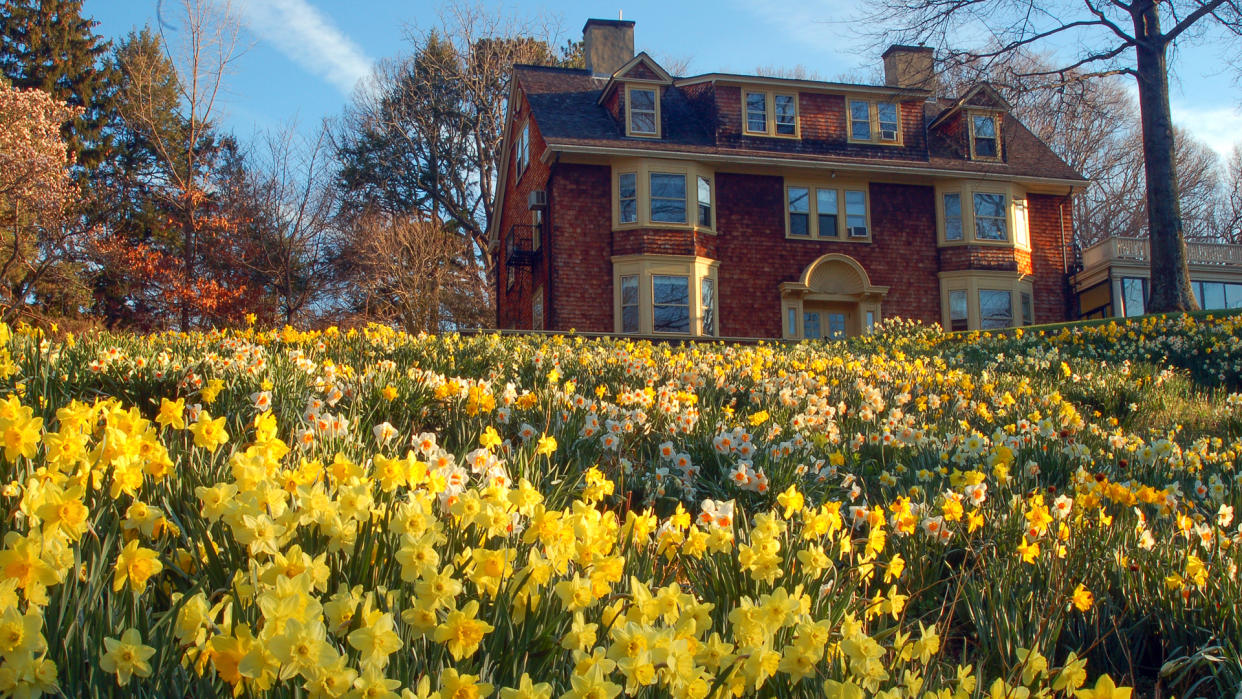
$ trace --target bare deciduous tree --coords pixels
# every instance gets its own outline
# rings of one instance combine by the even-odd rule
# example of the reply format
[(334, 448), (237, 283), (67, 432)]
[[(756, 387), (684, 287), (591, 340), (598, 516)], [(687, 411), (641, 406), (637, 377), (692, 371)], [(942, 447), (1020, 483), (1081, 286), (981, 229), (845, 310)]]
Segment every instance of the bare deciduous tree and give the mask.
[(472, 313), (486, 324), (491, 324), (491, 283), (495, 278), (494, 262), (487, 251), (487, 227), (492, 218), (513, 64), (547, 64), (559, 62), (554, 47), (559, 34), (541, 19), (527, 20), (466, 1), (445, 4), (437, 25), (431, 29), (412, 28), (407, 32), (411, 54), (379, 64), (370, 89), (359, 92), (333, 137), (342, 166), (340, 180), (348, 198), (347, 214), (380, 210), (409, 217), (416, 210), (456, 231), (470, 245), (466, 260), (475, 273), (458, 281), (468, 285), (470, 297), (488, 309), (486, 314)]
[(1242, 144), (1236, 144), (1227, 160), (1223, 184), (1223, 204), (1218, 210), (1216, 226), (1221, 241), (1236, 244), (1242, 244)]
[(468, 255), (468, 241), (446, 229), (442, 224), (424, 216), (407, 217), (400, 214), (371, 212), (357, 218), (347, 232), (348, 245), (338, 261), (350, 267), (343, 275), (353, 281), (352, 300), (355, 305), (354, 311), (369, 320), (379, 320), (396, 323), (409, 332), (435, 332), (441, 330), (442, 307), (460, 288), (458, 277), (473, 272), (463, 261)]
[[(195, 285), (200, 223), (197, 217), (206, 193), (202, 162), (211, 146), (213, 121), (225, 76), (239, 53), (238, 41), (240, 24), (229, 0), (181, 0), (177, 25), (160, 23), (161, 44), (166, 54), (162, 63), (152, 56), (120, 66), (127, 73), (129, 95), (121, 114), (129, 128), (141, 133), (162, 161), (161, 174), (166, 183), (165, 196), (180, 214), (182, 283), (191, 289)], [(168, 65), (172, 65), (179, 101), (177, 112), (178, 128), (169, 128), (164, 91), (167, 83), (164, 71)], [(180, 310), (182, 328), (190, 324), (190, 306), (183, 303)]]
[[(1167, 61), (1169, 51), (1180, 39), (1215, 32), (1230, 36), (1242, 35), (1242, 4), (1234, 0), (1052, 0), (881, 0), (871, 19), (884, 28), (880, 42), (921, 43), (941, 47), (941, 58), (947, 62), (992, 61), (1016, 51), (1039, 47), (1053, 40), (1080, 47), (1079, 54), (1047, 70), (1032, 72), (1018, 77), (1058, 84), (1124, 74), (1137, 79), (1152, 263), (1149, 309), (1159, 312), (1197, 308), (1190, 286), (1177, 182), (1174, 130), (1170, 110)], [(952, 48), (965, 26), (987, 28), (996, 39), (990, 47), (968, 50)]]
[(280, 131), (267, 133), (262, 139), (258, 150), (248, 158), (244, 192), (234, 193), (239, 205), (249, 209), (249, 216), (257, 219), (250, 228), (254, 233), (252, 253), (245, 263), (255, 274), (275, 303), (279, 320), (287, 324), (306, 322), (309, 310), (329, 293), (332, 282), (336, 193), (331, 181), (332, 167), (325, 128), (309, 139), (300, 135), (290, 126)]

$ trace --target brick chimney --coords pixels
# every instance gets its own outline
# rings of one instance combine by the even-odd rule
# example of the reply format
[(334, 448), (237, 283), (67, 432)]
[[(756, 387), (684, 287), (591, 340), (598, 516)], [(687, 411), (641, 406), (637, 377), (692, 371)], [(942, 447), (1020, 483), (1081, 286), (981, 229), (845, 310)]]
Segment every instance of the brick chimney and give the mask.
[(583, 49), (586, 67), (593, 75), (609, 76), (634, 57), (634, 21), (620, 20), (588, 19), (583, 30)]
[(929, 90), (934, 97), (938, 88), (938, 82), (935, 70), (934, 52), (932, 47), (892, 45), (882, 54), (886, 86)]

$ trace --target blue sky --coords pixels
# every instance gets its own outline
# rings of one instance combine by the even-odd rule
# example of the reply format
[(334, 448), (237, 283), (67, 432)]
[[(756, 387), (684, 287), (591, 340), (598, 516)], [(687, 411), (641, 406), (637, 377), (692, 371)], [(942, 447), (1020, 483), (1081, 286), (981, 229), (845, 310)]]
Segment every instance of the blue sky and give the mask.
[[(341, 112), (356, 81), (365, 74), (374, 61), (403, 52), (408, 29), (435, 26), (439, 4), (422, 0), (233, 0), (244, 23), (243, 42), (247, 48), (227, 79), (222, 113), (224, 124), (244, 140), (257, 132), (293, 123), (306, 130)], [(814, 0), (786, 4), (779, 12), (773, 4), (748, 0), (645, 0), (620, 3), (591, 0), (524, 1), (495, 5), (510, 14), (543, 16), (562, 28), (560, 42), (579, 37), (582, 25), (588, 17), (616, 18), (619, 10), (636, 24), (636, 45), (661, 61), (687, 61), (689, 73), (721, 71), (751, 73), (759, 66), (784, 67), (803, 66), (827, 79), (879, 65), (879, 57), (870, 53), (852, 33), (848, 24), (857, 0)], [(1221, 56), (1237, 53), (1217, 43), (1179, 49), (1174, 65), (1173, 106), (1174, 120), (1223, 154), (1242, 139), (1242, 89)], [(132, 29), (156, 21), (156, 0), (85, 0), (84, 12), (99, 22), (98, 32), (119, 40)], [(165, 0), (165, 19), (175, 26), (178, 0)]]

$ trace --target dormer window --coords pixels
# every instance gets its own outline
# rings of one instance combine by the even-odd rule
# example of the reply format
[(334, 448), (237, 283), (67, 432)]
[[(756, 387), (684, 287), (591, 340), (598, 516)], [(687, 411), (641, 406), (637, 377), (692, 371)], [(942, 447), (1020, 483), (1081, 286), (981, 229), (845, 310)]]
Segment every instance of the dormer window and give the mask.
[(852, 99), (849, 102), (849, 140), (853, 142), (862, 142), (888, 144), (898, 144), (901, 140), (901, 136), (898, 104), (894, 102), (881, 102)]
[(975, 114), (970, 116), (970, 127), (971, 153), (973, 159), (994, 160), (999, 158), (999, 144), (997, 123), (999, 115), (991, 114)]
[(882, 102), (876, 104), (879, 133), (879, 139), (882, 141), (898, 141), (899, 126), (897, 104), (889, 102)]
[(850, 103), (850, 130), (851, 140), (870, 141), (872, 138), (870, 114), (870, 102), (853, 100)]
[(660, 121), (658, 91), (653, 87), (640, 87), (630, 85), (626, 89), (627, 125), (627, 136), (650, 137), (659, 137), (659, 129)]
[(744, 91), (744, 132), (748, 135), (770, 136), (795, 138), (799, 136), (797, 95), (754, 91)]

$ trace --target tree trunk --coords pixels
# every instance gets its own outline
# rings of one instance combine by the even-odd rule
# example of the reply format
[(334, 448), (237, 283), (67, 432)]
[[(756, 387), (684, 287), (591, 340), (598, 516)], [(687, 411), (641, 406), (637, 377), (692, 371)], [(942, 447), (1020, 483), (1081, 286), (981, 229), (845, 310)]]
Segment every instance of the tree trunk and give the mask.
[(1146, 308), (1147, 312), (1169, 312), (1195, 310), (1197, 306), (1191, 290), (1176, 178), (1174, 130), (1171, 117), (1166, 59), (1167, 41), (1161, 32), (1158, 6), (1154, 0), (1136, 1), (1131, 11), (1136, 33), (1137, 73), (1147, 195), (1150, 253), (1150, 290)]

